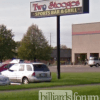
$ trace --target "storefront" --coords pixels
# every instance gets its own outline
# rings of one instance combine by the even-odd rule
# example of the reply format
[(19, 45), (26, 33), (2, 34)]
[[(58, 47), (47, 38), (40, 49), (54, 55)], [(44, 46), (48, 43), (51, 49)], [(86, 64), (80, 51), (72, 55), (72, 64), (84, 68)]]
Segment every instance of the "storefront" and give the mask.
[(76, 24), (72, 25), (72, 62), (77, 64), (78, 63), (82, 63), (86, 60), (84, 59), (89, 59), (91, 57), (100, 57), (100, 22), (96, 22), (98, 23), (92, 23), (80, 24)]

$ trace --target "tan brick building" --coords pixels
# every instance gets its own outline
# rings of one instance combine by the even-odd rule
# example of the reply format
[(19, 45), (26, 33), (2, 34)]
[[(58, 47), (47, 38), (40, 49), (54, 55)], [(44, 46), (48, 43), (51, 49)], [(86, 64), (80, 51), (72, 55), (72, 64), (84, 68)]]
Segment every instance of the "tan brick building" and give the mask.
[(100, 22), (96, 22), (98, 23), (92, 23), (80, 24), (76, 24), (72, 25), (72, 62), (77, 63), (79, 63), (81, 59), (81, 62), (83, 61), (83, 63), (85, 59), (89, 59), (91, 57), (100, 57)]

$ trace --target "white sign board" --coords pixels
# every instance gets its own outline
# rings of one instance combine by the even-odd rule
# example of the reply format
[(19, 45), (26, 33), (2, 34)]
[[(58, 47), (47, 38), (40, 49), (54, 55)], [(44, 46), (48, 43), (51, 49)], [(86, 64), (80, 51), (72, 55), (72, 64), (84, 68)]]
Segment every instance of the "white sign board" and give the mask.
[(30, 3), (30, 7), (31, 17), (43, 17), (52, 16), (63, 15), (67, 15), (68, 13), (68, 15), (72, 14), (83, 13), (83, 0), (53, 0), (51, 1), (46, 1), (32, 2)]

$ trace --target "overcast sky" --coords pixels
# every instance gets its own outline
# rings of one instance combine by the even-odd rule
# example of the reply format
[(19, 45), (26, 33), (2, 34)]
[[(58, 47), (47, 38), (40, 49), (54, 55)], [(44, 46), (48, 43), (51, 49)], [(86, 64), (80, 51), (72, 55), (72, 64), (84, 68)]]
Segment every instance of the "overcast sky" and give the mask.
[[(57, 33), (56, 32), (56, 17), (40, 18), (30, 18), (30, 2), (32, 2), (32, 0), (5, 0), (0, 0), (0, 24), (2, 24), (6, 25), (8, 29), (12, 29), (13, 32), (15, 36), (14, 35), (14, 39), (15, 41), (19, 41), (23, 38), (23, 34), (25, 34), (27, 30), (30, 25), (34, 24), (38, 25), (39, 29), (41, 29), (44, 35), (50, 44), (50, 32), (51, 34), (51, 44), (52, 46), (56, 46), (57, 43), (56, 42)], [(61, 37), (61, 45), (65, 45), (70, 48), (72, 47), (72, 24), (89, 23), (96, 22), (100, 22), (100, 0), (90, 0), (90, 12), (91, 13), (87, 14), (71, 15), (63, 16), (60, 17), (61, 21), (60, 20), (61, 33), (60, 31)], [(35, 0), (33, 0), (33, 1), (37, 1)]]

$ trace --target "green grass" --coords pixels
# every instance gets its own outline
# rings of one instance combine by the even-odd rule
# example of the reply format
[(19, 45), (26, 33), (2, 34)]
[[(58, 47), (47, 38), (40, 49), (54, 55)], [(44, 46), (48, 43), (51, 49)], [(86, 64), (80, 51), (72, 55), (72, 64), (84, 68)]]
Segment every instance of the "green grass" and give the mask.
[(68, 85), (72, 85), (87, 84), (91, 84), (100, 83), (100, 73), (98, 72), (99, 73), (95, 72), (97, 73), (93, 72), (88, 72), (90, 73), (61, 73), (61, 79), (58, 80), (57, 77), (56, 73), (52, 73), (52, 81), (50, 82), (34, 83), (33, 83), (26, 85), (16, 85), (4, 86), (0, 86), (0, 91), (5, 90), (11, 90), (22, 89), (35, 88), (46, 87), (59, 86)]
[[(17, 91), (13, 92), (1, 92), (0, 95), (0, 100), (38, 100), (38, 94), (39, 90), (26, 90), (28, 91), (24, 91), (16, 92)], [(72, 90), (74, 95), (75, 92), (78, 92), (78, 95), (98, 95), (100, 99), (100, 86), (83, 86), (85, 87), (81, 86), (77, 86), (73, 87), (60, 88), (50, 89), (53, 90)], [(80, 100), (79, 98), (78, 100)], [(88, 100), (87, 98), (86, 100)], [(91, 98), (90, 100), (92, 100)]]

